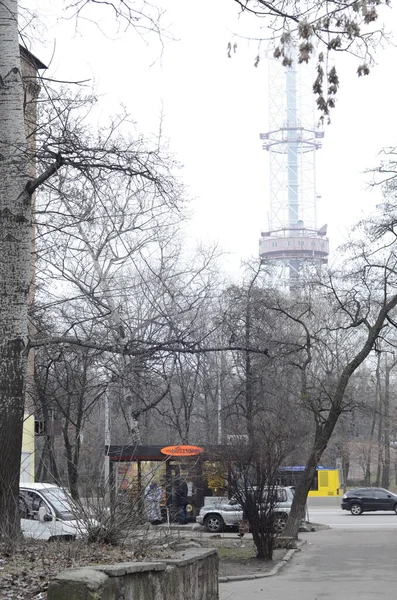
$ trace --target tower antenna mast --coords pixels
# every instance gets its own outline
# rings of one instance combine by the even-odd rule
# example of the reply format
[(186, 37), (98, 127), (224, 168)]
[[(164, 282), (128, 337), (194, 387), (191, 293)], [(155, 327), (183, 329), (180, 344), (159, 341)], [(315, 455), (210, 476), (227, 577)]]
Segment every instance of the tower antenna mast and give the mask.
[(270, 205), (268, 230), (261, 233), (259, 253), (261, 260), (271, 263), (277, 273), (277, 279), (284, 281), (291, 287), (297, 284), (305, 266), (317, 262), (327, 263), (329, 251), (329, 242), (326, 236), (327, 230), (326, 226), (317, 229), (316, 208), (317, 200), (315, 159), (317, 150), (321, 148), (321, 143), (324, 133), (313, 126), (314, 120), (313, 95), (311, 88), (312, 79), (303, 64), (298, 66), (295, 59), (290, 66), (284, 67), (272, 58), (269, 62), (269, 131), (260, 135), (265, 150), (269, 152), (270, 178)]

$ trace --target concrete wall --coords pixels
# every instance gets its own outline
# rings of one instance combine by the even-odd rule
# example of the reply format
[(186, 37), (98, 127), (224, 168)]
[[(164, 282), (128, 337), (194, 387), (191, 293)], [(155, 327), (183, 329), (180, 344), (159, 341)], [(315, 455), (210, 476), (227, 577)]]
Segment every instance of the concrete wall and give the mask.
[[(35, 419), (34, 414), (27, 414), (25, 411), (24, 418), (23, 429), (21, 462), (20, 481), (23, 482), (34, 482), (34, 461), (35, 439), (34, 431), (35, 425)], [(34, 355), (29, 354), (29, 357)]]
[(190, 548), (176, 554), (174, 558), (153, 562), (145, 562), (121, 563), (110, 565), (96, 565), (66, 570), (59, 574), (51, 583), (48, 589), (47, 600), (218, 600), (218, 557), (216, 551), (212, 549)]

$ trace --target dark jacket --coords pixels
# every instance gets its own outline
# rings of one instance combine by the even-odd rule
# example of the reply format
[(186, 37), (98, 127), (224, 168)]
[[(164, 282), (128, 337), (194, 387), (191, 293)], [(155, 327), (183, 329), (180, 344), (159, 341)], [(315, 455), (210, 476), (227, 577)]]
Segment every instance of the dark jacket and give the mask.
[(176, 491), (176, 501), (178, 506), (186, 506), (188, 503), (188, 487), (185, 481), (184, 480), (180, 480), (177, 486)]

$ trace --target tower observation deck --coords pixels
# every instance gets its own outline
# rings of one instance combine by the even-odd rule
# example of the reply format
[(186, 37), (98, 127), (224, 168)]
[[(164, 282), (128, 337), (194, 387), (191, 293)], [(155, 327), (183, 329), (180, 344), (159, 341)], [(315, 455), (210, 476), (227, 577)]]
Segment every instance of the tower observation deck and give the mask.
[(317, 195), (315, 181), (315, 163), (316, 151), (320, 149), (324, 133), (313, 126), (314, 120), (312, 78), (306, 66), (294, 63), (289, 67), (284, 67), (277, 61), (269, 60), (269, 132), (260, 134), (264, 149), (269, 152), (270, 175), (270, 192), (269, 229), (261, 233), (259, 252), (261, 260), (271, 261), (283, 271), (282, 278), (291, 281), (298, 278), (304, 266), (312, 261), (328, 262), (329, 242), (326, 236), (327, 230), (325, 225), (318, 229), (316, 215)]

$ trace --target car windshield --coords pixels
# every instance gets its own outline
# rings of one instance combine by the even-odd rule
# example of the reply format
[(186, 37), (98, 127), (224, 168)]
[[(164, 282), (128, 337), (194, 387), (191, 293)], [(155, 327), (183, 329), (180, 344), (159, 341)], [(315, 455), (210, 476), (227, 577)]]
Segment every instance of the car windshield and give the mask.
[(63, 520), (75, 520), (78, 516), (78, 508), (69, 495), (61, 488), (56, 487), (40, 490), (42, 494), (51, 505), (56, 513), (56, 517)]

